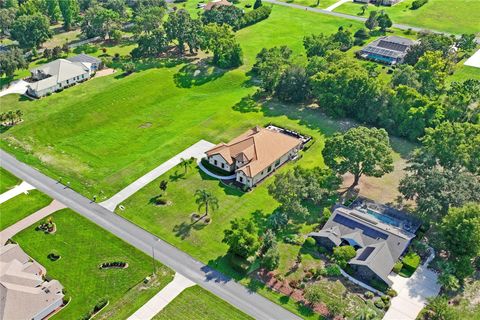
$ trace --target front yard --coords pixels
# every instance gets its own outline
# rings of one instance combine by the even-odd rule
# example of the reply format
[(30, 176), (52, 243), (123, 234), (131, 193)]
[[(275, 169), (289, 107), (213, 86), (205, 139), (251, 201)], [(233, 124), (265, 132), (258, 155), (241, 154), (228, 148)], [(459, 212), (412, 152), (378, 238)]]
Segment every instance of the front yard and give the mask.
[[(23, 250), (47, 269), (48, 276), (59, 281), (65, 288), (65, 296), (71, 299), (70, 303), (53, 318), (56, 319), (79, 319), (88, 312), (102, 299), (108, 299), (109, 304), (99, 315), (110, 313), (110, 319), (125, 318), (132, 313), (152, 296), (173, 279), (173, 272), (158, 263), (156, 268), (159, 281), (155, 283), (154, 290), (140, 290), (134, 287), (140, 284), (144, 278), (152, 274), (152, 262), (151, 258), (72, 211), (65, 209), (52, 215), (53, 221), (56, 225), (57, 229), (54, 235), (35, 230), (37, 225), (32, 226), (16, 235), (13, 239), (21, 246)], [(113, 261), (123, 261), (128, 263), (128, 269), (99, 269), (100, 264)], [(51, 253), (59, 255), (60, 259), (53, 261), (46, 257)], [(124, 295), (130, 295), (128, 300), (121, 300)]]
[(48, 205), (52, 200), (46, 195), (37, 190), (32, 190), (27, 194), (21, 194), (1, 204), (0, 205), (0, 230), (3, 230), (19, 221), (24, 218)]
[(6, 170), (0, 167), (0, 194), (5, 192), (17, 185), (21, 182), (18, 178), (11, 174)]

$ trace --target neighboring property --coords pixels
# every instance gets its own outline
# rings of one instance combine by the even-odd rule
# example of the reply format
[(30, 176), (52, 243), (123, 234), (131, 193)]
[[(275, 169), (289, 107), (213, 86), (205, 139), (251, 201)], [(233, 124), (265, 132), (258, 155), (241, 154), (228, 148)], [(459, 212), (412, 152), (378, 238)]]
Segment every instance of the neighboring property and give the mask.
[(306, 139), (299, 135), (271, 125), (267, 128), (261, 128), (257, 126), (234, 139), (227, 144), (221, 143), (206, 152), (209, 163), (227, 172), (236, 173), (236, 182), (248, 187), (253, 187), (283, 164), (288, 161), (296, 158)]
[(203, 7), (205, 11), (211, 10), (212, 9), (215, 7), (224, 6), (231, 6), (232, 4), (232, 3), (226, 0), (216, 0), (209, 2)]
[(89, 79), (96, 70), (101, 67), (101, 60), (85, 55), (80, 55), (67, 59), (58, 59), (34, 69), (30, 70), (31, 74), (31, 78), (27, 80), (30, 82), (27, 86), (27, 94), (34, 97), (39, 98), (59, 90), (66, 88), (75, 84)]
[(67, 58), (68, 61), (73, 62), (79, 63), (90, 64), (90, 70), (91, 72), (95, 72), (98, 70), (102, 69), (103, 65), (102, 60), (83, 53), (69, 58)]
[(415, 230), (419, 227), (410, 221), (401, 222), (397, 218), (383, 214), (366, 206), (359, 206), (352, 209), (338, 205), (329, 219), (320, 231), (310, 233), (309, 236), (314, 238), (318, 244), (330, 250), (337, 246), (349, 245), (357, 249), (357, 255), (349, 261), (349, 265), (355, 272), (354, 276), (364, 281), (369, 282), (373, 279), (391, 286), (392, 282), (388, 277), (396, 262), (405, 252), (411, 241), (415, 236), (414, 232), (407, 230)]
[(46, 274), (45, 268), (32, 259), (22, 250), (18, 244), (8, 244), (0, 248), (0, 319), (27, 319), (38, 320), (43, 319), (56, 310), (63, 304), (63, 286), (56, 280), (47, 281), (43, 278)]
[(390, 6), (394, 5), (404, 0), (353, 0), (353, 2), (362, 3), (367, 3), (365, 4), (371, 3), (379, 5)]
[(393, 65), (402, 63), (409, 49), (409, 48), (417, 42), (410, 39), (397, 36), (385, 36), (377, 39), (373, 41), (360, 50), (356, 52), (358, 57), (386, 64)]

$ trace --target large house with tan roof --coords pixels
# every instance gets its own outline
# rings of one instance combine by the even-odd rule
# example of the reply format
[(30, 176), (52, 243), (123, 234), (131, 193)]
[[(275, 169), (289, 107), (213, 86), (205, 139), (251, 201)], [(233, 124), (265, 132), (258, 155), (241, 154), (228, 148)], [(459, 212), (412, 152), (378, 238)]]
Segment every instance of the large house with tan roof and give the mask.
[(221, 143), (206, 152), (208, 161), (212, 165), (221, 169), (227, 172), (235, 173), (235, 178), (237, 182), (248, 187), (253, 187), (283, 164), (288, 161), (297, 157), (298, 151), (302, 148), (303, 142), (301, 138), (283, 133), (279, 128), (274, 127), (264, 128), (256, 127), (246, 132), (228, 143)]
[(0, 248), (0, 319), (20, 319), (39, 320), (43, 319), (63, 305), (63, 287), (57, 280), (45, 281), (44, 278), (46, 271), (44, 267), (32, 259), (22, 250), (18, 244), (8, 244)]

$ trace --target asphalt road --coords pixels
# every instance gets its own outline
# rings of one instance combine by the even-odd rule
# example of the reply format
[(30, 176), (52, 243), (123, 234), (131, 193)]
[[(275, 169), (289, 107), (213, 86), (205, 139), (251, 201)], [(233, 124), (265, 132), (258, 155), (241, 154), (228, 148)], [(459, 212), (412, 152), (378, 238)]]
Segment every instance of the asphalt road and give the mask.
[(151, 256), (154, 249), (155, 259), (201, 286), (256, 319), (283, 320), (302, 319), (260, 295), (250, 291), (230, 278), (204, 264), (134, 224), (86, 198), (80, 194), (68, 188), (31, 167), (19, 161), (5, 151), (0, 150), (0, 163), (2, 167), (46, 194), (62, 203), (68, 207), (142, 251)]

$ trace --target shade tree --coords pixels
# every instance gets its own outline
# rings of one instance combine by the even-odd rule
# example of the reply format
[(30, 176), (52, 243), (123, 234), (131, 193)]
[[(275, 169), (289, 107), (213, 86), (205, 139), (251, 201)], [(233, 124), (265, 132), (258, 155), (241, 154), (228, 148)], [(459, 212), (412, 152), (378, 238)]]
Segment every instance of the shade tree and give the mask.
[(47, 40), (51, 38), (52, 34), (49, 27), (50, 27), (49, 23), (48, 18), (43, 15), (39, 14), (35, 14), (33, 15), (22, 15), (15, 20), (10, 31), (12, 39), (18, 41), (19, 46), (24, 49), (30, 50), (38, 47)]
[(230, 222), (230, 227), (231, 228), (224, 230), (224, 237), (222, 242), (227, 244), (229, 247), (228, 252), (236, 255), (246, 259), (256, 254), (257, 251), (260, 247), (260, 243), (258, 235), (259, 230), (255, 225), (251, 219), (249, 220), (242, 218), (243, 219), (236, 218)]

